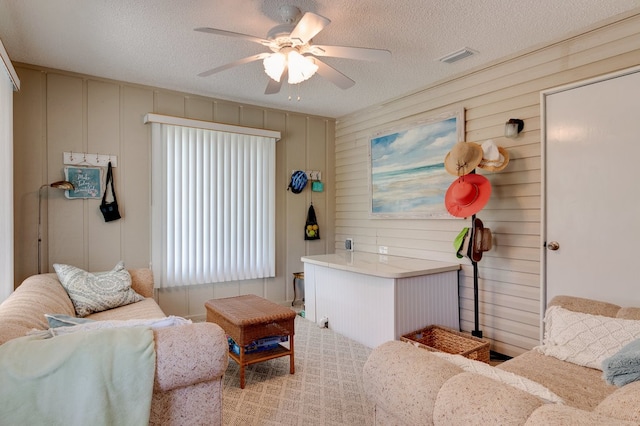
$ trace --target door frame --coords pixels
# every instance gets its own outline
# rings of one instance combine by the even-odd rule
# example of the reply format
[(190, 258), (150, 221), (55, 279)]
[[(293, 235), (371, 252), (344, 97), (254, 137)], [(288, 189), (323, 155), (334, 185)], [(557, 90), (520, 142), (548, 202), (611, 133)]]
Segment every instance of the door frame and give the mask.
[(540, 92), (540, 116), (541, 144), (541, 211), (540, 234), (541, 240), (540, 257), (540, 342), (543, 342), (544, 332), (544, 316), (547, 304), (547, 250), (546, 246), (547, 238), (547, 130), (546, 126), (547, 118), (546, 112), (547, 98), (552, 95), (562, 92), (613, 79), (640, 72), (640, 66), (635, 66), (626, 69), (601, 75), (591, 78), (547, 89)]

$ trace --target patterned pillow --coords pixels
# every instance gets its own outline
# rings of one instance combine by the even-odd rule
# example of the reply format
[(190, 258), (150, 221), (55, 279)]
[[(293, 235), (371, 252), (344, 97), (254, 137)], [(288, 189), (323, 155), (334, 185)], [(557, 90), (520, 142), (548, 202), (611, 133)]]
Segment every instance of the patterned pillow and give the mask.
[(640, 338), (640, 321), (627, 319), (614, 318), (571, 311), (558, 306), (551, 306), (547, 311), (545, 317), (545, 332), (543, 345), (535, 348), (540, 353), (582, 366), (602, 370), (602, 362), (616, 353), (624, 346), (634, 340)]
[(60, 282), (67, 292), (79, 317), (83, 317), (95, 312), (99, 312), (140, 301), (145, 298), (131, 289), (131, 277), (129, 272), (124, 268), (124, 264), (121, 260), (112, 271), (105, 272), (91, 273), (70, 265), (57, 264), (53, 265)]

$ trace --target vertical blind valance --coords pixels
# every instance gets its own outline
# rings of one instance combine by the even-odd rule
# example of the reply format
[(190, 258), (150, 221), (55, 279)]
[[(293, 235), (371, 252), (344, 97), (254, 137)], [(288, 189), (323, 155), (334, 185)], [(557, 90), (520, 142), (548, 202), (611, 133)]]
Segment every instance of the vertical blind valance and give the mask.
[(154, 273), (160, 287), (169, 287), (251, 279), (275, 276), (275, 138), (217, 131), (167, 124), (152, 123), (152, 261)]

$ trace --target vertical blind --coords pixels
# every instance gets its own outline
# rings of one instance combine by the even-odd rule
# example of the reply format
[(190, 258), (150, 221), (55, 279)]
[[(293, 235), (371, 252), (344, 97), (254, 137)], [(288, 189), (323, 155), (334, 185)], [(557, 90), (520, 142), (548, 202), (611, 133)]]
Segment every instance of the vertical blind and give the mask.
[(154, 274), (160, 287), (181, 286), (270, 277), (275, 276), (275, 138), (218, 131), (175, 125), (153, 123), (152, 134), (152, 260)]

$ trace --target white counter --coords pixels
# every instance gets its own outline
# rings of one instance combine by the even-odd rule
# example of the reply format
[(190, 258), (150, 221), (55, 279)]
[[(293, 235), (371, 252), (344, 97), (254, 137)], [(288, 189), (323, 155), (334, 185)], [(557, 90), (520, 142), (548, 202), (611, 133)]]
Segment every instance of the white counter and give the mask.
[(405, 278), (433, 274), (450, 271), (456, 271), (460, 269), (460, 265), (449, 263), (429, 260), (383, 255), (361, 252), (343, 252), (333, 254), (306, 256), (300, 259), (305, 263), (313, 264), (353, 272), (385, 278)]
[(458, 272), (460, 264), (359, 252), (343, 252), (334, 254), (303, 257), (305, 276), (305, 313), (307, 319), (319, 323), (324, 318), (328, 318), (328, 327), (343, 335), (373, 348), (386, 341), (398, 339), (402, 335), (433, 324), (459, 330), (458, 283)]

